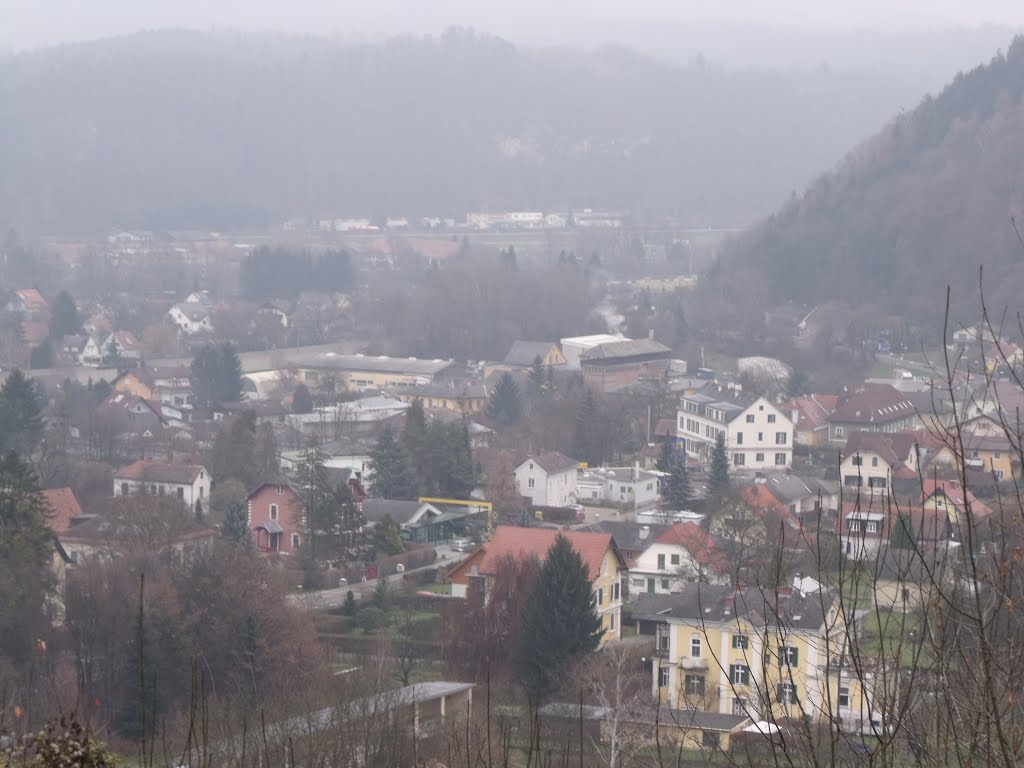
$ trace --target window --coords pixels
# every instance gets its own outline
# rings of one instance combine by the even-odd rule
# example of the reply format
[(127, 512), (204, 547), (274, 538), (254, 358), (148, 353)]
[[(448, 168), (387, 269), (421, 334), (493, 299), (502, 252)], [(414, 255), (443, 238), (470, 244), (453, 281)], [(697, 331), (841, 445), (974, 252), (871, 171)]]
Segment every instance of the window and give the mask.
[(787, 461), (787, 457), (785, 453), (775, 453), (775, 465), (780, 466), (786, 465)]
[(276, 488), (276, 494), (280, 496), (281, 495), (283, 495), (283, 488), (281, 485), (277, 485)]
[(787, 442), (787, 432), (777, 432), (775, 435), (775, 443), (778, 445), (785, 445)]
[(615, 631), (616, 626), (616, 617), (614, 613), (610, 613), (609, 616), (609, 630)]
[(156, 495), (157, 493), (157, 486), (154, 484), (152, 484), (150, 489), (151, 495)]
[(1000, 451), (996, 451), (994, 452), (993, 453), (993, 458), (996, 459), (1001, 459), (1001, 453)]
[(793, 705), (798, 703), (798, 700), (796, 686), (790, 683), (783, 683), (777, 686), (777, 702), (781, 704), (789, 704)]
[(661, 586), (663, 590), (668, 591), (670, 590), (670, 583), (669, 579), (662, 579), (661, 582)]
[(868, 521), (866, 524), (866, 533), (877, 533), (879, 529), (877, 521)]
[(863, 462), (862, 457), (858, 454), (852, 457), (852, 464), (855, 466), (862, 466)]
[(532, 488), (531, 489), (535, 487), (535, 482), (534, 478), (529, 478), (528, 481), (528, 488)]
[(748, 637), (744, 634), (734, 634), (732, 637), (732, 648), (746, 650), (748, 647)]
[(665, 554), (657, 554), (657, 566), (658, 570), (664, 570), (666, 561), (665, 560)]
[(741, 453), (735, 453), (734, 456), (734, 465), (739, 466), (743, 466), (745, 463), (745, 455)]
[(785, 663), (786, 666), (793, 667), (798, 666), (799, 654), (798, 648), (791, 646), (779, 646), (779, 654), (780, 662)]
[(754, 423), (755, 419), (755, 418), (754, 414), (747, 414), (746, 417), (746, 423)]
[(162, 485), (160, 485), (158, 491), (159, 489), (159, 494), (160, 496), (164, 496), (166, 491), (166, 486)]
[(705, 692), (705, 679), (702, 675), (694, 674), (686, 674), (684, 682), (684, 690), (687, 695), (703, 695)]
[(603, 588), (598, 588), (597, 597), (597, 603), (599, 606), (604, 604), (604, 592)]
[(702, 748), (711, 749), (717, 749), (720, 745), (720, 734), (712, 731), (702, 731)]
[(121, 495), (124, 496), (128, 496), (129, 494), (129, 487), (128, 483), (122, 483), (121, 486)]
[(274, 521), (278, 521), (278, 505), (274, 504), (270, 504), (269, 510), (270, 520)]
[(693, 658), (701, 658), (701, 639), (698, 637), (691, 637), (690, 656)]
[(775, 423), (776, 421), (776, 416), (773, 414), (768, 414), (767, 419), (768, 423)]
[(620, 582), (615, 582), (612, 586), (612, 600), (620, 600)]
[(736, 444), (738, 445), (742, 445), (743, 443), (743, 434), (742, 432), (738, 432), (736, 436)]
[(202, 498), (204, 497), (204, 488), (205, 487), (201, 486), (199, 488), (199, 497)]
[(995, 473), (997, 480), (1003, 480), (1004, 478), (1004, 471), (1002, 470), (995, 470)]
[(848, 475), (844, 477), (844, 485), (848, 487), (860, 487), (862, 484), (862, 478), (858, 475)]
[(641, 576), (641, 578), (632, 578), (631, 581), (632, 586), (637, 587), (644, 587), (644, 580)]
[(873, 467), (878, 467), (879, 463), (879, 461), (877, 456), (873, 457), (872, 456), (871, 465)]
[(291, 547), (296, 550), (300, 545), (300, 539), (299, 534), (293, 533), (291, 536)]
[(742, 697), (738, 697), (732, 700), (732, 714), (735, 716), (744, 716), (747, 714), (748, 704), (748, 700)]
[(667, 687), (669, 684), (669, 679), (670, 667), (661, 667), (659, 670), (659, 687)]
[(763, 437), (763, 432), (758, 432), (758, 434), (757, 438), (758, 442), (762, 442), (764, 438)]
[(842, 437), (844, 434), (844, 428), (840, 426), (835, 426), (834, 429), (834, 433), (835, 437)]
[(529, 470), (533, 471), (532, 470), (534, 469), (534, 465), (531, 461), (529, 464)]
[(735, 685), (749, 685), (750, 679), (749, 667), (744, 664), (731, 664), (729, 673), (731, 683)]
[(850, 693), (849, 688), (845, 686), (840, 686), (838, 693), (838, 705), (842, 708), (849, 707), (850, 703)]
[(755, 458), (756, 462), (761, 463), (763, 463), (765, 459), (765, 454), (763, 453), (756, 453)]
[(877, 488), (884, 489), (887, 485), (887, 478), (883, 477), (872, 477), (868, 479), (868, 484), (870, 488)]
[(672, 565), (680, 565), (680, 554), (672, 554), (670, 557), (670, 561)]
[(620, 486), (620, 494), (625, 494), (627, 491), (627, 487), (625, 486)]
[(177, 490), (177, 494), (176, 494), (178, 499), (183, 499), (184, 497), (184, 488), (182, 487), (178, 487)]

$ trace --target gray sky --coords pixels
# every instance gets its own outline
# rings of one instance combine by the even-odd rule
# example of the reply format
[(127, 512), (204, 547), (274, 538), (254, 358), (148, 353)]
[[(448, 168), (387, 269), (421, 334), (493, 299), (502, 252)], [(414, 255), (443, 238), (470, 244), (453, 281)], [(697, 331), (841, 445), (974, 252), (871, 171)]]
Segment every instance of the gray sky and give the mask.
[(438, 32), (451, 25), (471, 26), (523, 42), (587, 42), (586, 36), (595, 35), (594, 43), (614, 39), (617, 24), (637, 28), (667, 23), (714, 22), (765, 24), (809, 28), (847, 29), (854, 27), (900, 28), (909, 31), (918, 26), (982, 25), (1024, 26), (1024, 0), (700, 0), (456, 0), (0, 0), (0, 46), (20, 49), (163, 27), (267, 29), (334, 36), (374, 38), (397, 34)]

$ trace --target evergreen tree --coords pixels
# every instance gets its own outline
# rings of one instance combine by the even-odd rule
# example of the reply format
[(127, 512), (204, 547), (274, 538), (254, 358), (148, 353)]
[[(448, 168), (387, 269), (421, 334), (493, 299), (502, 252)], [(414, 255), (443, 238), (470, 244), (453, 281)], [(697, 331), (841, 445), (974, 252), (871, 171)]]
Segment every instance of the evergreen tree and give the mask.
[(54, 363), (54, 354), (53, 345), (50, 338), (46, 337), (36, 346), (31, 349), (29, 357), (29, 367), (32, 369), (44, 369), (53, 367)]
[(664, 499), (673, 510), (684, 510), (688, 509), (693, 496), (692, 486), (690, 480), (684, 452), (673, 447), (668, 456), (668, 475), (664, 481)]
[(218, 366), (216, 353), (212, 346), (206, 345), (199, 349), (195, 354), (191, 363), (191, 380), (193, 397), (197, 405), (209, 407), (215, 404), (218, 388), (217, 384), (218, 376), (217, 370)]
[(232, 541), (250, 547), (252, 542), (248, 519), (248, 510), (246, 502), (240, 500), (232, 503), (228, 508), (221, 531), (222, 535)]
[(488, 407), (488, 415), (499, 423), (507, 425), (517, 424), (521, 418), (522, 410), (522, 399), (518, 385), (509, 373), (505, 372), (499, 378), (491, 394)]
[(523, 610), (519, 635), (513, 655), (516, 670), (532, 703), (536, 704), (545, 700), (554, 692), (562, 677), (581, 657), (596, 650), (600, 644), (602, 633), (601, 620), (597, 613), (588, 570), (578, 552), (574, 550), (566, 537), (559, 535), (547, 553)]
[(546, 370), (541, 356), (539, 354), (534, 357), (529, 376), (530, 383), (535, 392), (543, 389), (546, 382)]
[(727, 496), (730, 484), (730, 466), (726, 449), (724, 433), (719, 431), (712, 454), (708, 482), (708, 490), (710, 498), (720, 501)]
[(348, 590), (342, 606), (342, 613), (349, 617), (354, 617), (358, 611), (358, 605), (353, 590)]
[(386, 515), (373, 527), (373, 540), (375, 548), (386, 555), (398, 554), (405, 550), (401, 535), (401, 527), (390, 515)]
[(260, 473), (260, 467), (257, 458), (257, 449), (259, 445), (256, 418), (252, 411), (246, 410), (222, 425), (216, 436), (210, 458), (209, 468), (213, 477), (222, 482), (232, 479), (238, 480), (244, 487), (251, 488), (268, 476)]
[(372, 474), (372, 489), (375, 496), (390, 499), (413, 500), (417, 498), (417, 480), (408, 454), (402, 442), (398, 439), (389, 424), (382, 429), (376, 445), (371, 454), (369, 468)]
[(418, 480), (418, 488), (427, 489), (435, 477), (431, 470), (428, 453), (429, 439), (425, 413), (422, 402), (419, 398), (415, 398), (406, 412), (405, 425), (402, 438)]
[(12, 450), (24, 457), (30, 456), (41, 440), (43, 433), (42, 406), (35, 382), (29, 378), (19, 369), (15, 368), (9, 373), (0, 390), (0, 451)]
[(229, 342), (226, 342), (219, 347), (218, 354), (218, 402), (237, 402), (241, 399), (242, 385), (242, 378), (241, 365), (234, 345)]
[(592, 391), (587, 387), (578, 407), (575, 421), (573, 443), (573, 450), (576, 457), (586, 462), (591, 466), (600, 466), (609, 455), (610, 426), (606, 414), (602, 413)]
[(431, 447), (430, 462), (431, 474), (436, 492), (445, 497), (467, 499), (475, 486), (476, 476), (469, 440), (468, 428), (464, 423), (447, 424), (436, 422), (428, 428), (428, 443)]
[(908, 515), (900, 514), (897, 519), (890, 536), (890, 545), (896, 549), (913, 549), (915, 546), (915, 536), (912, 522)]
[(255, 465), (258, 472), (258, 477), (262, 479), (273, 477), (280, 473), (280, 464), (279, 460), (280, 454), (272, 425), (268, 422), (264, 422), (259, 428), (254, 454)]
[(306, 545), (303, 551), (311, 564), (318, 558), (317, 539), (322, 528), (322, 523), (333, 500), (333, 489), (325, 466), (327, 457), (316, 442), (312, 442), (300, 455), (295, 472), (295, 480), (292, 486), (300, 501), (306, 525)]
[(307, 414), (312, 412), (313, 408), (313, 400), (308, 388), (303, 384), (300, 383), (293, 393), (292, 402), (292, 412), (298, 414)]
[(36, 476), (25, 459), (13, 451), (7, 451), (0, 458), (0, 628), (0, 658), (5, 657), (18, 664), (29, 662), (35, 640), (45, 636), (48, 626), (45, 610), (45, 599), (51, 585), (49, 564), (53, 549), (52, 536), (45, 521), (49, 512), (45, 500), (39, 491)]
[(205, 519), (205, 512), (202, 505), (202, 501), (200, 499), (196, 499), (194, 507), (194, 514), (196, 522), (203, 523)]
[(78, 310), (72, 297), (66, 290), (61, 290), (56, 296), (51, 306), (51, 315), (49, 325), (50, 337), (58, 341), (64, 336), (78, 333), (81, 329), (82, 323)]
[(666, 435), (662, 442), (658, 459), (655, 466), (658, 471), (667, 473), (671, 471), (672, 459), (672, 455), (676, 449), (674, 445), (674, 438), (670, 435)]

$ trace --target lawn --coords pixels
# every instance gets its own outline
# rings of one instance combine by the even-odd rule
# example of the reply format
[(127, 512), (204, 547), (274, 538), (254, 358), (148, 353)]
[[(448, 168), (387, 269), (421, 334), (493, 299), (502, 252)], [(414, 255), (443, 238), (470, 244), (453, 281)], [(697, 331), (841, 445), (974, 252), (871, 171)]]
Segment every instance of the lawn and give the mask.
[[(874, 610), (861, 619), (859, 636), (857, 644), (861, 656), (864, 660), (879, 659), (889, 660), (895, 658), (898, 653), (901, 666), (909, 666), (915, 663), (915, 640), (920, 640), (923, 625), (920, 618), (910, 613), (893, 612), (886, 610)], [(916, 662), (919, 666), (928, 662), (923, 652)]]

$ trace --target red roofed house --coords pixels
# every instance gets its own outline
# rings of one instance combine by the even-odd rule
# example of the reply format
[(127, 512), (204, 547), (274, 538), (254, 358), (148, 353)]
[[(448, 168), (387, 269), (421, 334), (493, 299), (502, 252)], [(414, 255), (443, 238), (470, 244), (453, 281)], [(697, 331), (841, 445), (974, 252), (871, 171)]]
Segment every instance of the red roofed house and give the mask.
[(269, 553), (291, 554), (297, 550), (301, 544), (301, 535), (304, 528), (301, 503), (297, 495), (285, 481), (264, 482), (250, 492), (247, 498), (249, 526), (252, 532), (258, 550)]
[(992, 513), (992, 508), (978, 500), (970, 490), (965, 488), (956, 480), (929, 478), (922, 483), (922, 519), (920, 523), (912, 516), (913, 532), (916, 539), (922, 542), (944, 540), (961, 541), (965, 539), (969, 519), (976, 525), (984, 525)]
[(920, 435), (913, 432), (886, 434), (876, 432), (854, 431), (848, 435), (840, 467), (840, 476), (848, 495), (862, 491), (871, 495), (886, 495), (894, 479), (913, 479), (917, 476)]
[(842, 395), (829, 419), (830, 430), (828, 439), (835, 444), (843, 444), (852, 431), (862, 431), (892, 433), (917, 429), (920, 425), (916, 408), (909, 398), (890, 384), (878, 383), (865, 383)]
[(60, 534), (70, 529), (74, 523), (84, 517), (83, 511), (71, 488), (64, 487), (55, 489), (43, 490), (42, 494), (51, 513), (48, 523), (49, 528), (55, 533)]
[(528, 497), (534, 506), (566, 507), (576, 502), (577, 496), (577, 468), (580, 462), (554, 451), (549, 451), (530, 456), (515, 468), (515, 477), (520, 495)]
[(718, 545), (712, 536), (694, 522), (676, 522), (656, 539), (640, 555), (630, 571), (631, 579), (643, 579), (645, 584), (644, 592), (651, 594), (679, 593), (685, 583), (729, 584), (730, 565), (727, 555)]
[(13, 291), (7, 306), (8, 311), (20, 312), (32, 314), (47, 312), (49, 305), (37, 289), (32, 288), (30, 289), (21, 289)]
[(153, 461), (139, 460), (115, 472), (113, 476), (113, 496), (124, 496), (140, 494), (176, 496), (194, 510), (197, 503), (207, 506), (211, 487), (211, 479), (205, 468), (199, 465), (187, 465)]
[(603, 642), (619, 639), (621, 634), (622, 583), (628, 567), (611, 534), (540, 528), (522, 528), (511, 526), (497, 526), (492, 539), (479, 547), (453, 569), (449, 576), (454, 596), (466, 597), (471, 593), (470, 586), (477, 580), (483, 580), (483, 589), (473, 589), (471, 594), (480, 594), (485, 600), (490, 591), (490, 584), (497, 572), (499, 563), (505, 556), (519, 559), (533, 557), (543, 561), (558, 535), (562, 534), (567, 538), (575, 551), (579, 553), (591, 579), (597, 609), (605, 632)]
[(789, 413), (794, 426), (794, 444), (802, 446), (818, 447), (827, 445), (829, 437), (829, 419), (839, 400), (837, 395), (808, 395), (794, 398), (793, 400), (779, 404), (780, 410)]

